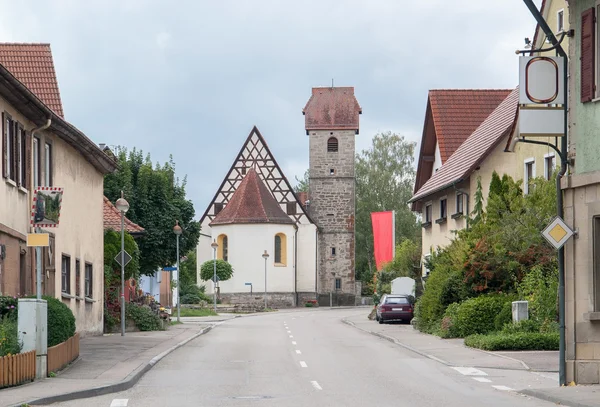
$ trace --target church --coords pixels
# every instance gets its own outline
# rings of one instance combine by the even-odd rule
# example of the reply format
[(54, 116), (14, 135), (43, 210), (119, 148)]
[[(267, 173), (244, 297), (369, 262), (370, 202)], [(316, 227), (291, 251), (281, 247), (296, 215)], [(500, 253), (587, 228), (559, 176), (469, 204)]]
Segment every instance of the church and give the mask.
[(215, 257), (230, 262), (234, 271), (232, 279), (219, 282), (219, 294), (222, 302), (232, 304), (261, 304), (266, 296), (269, 307), (279, 308), (301, 306), (310, 301), (317, 301), (321, 305), (355, 305), (360, 299), (360, 285), (355, 280), (355, 164), (355, 138), (359, 131), (359, 116), (362, 110), (355, 96), (353, 87), (318, 87), (312, 89), (312, 94), (303, 110), (306, 134), (309, 138), (309, 193), (296, 193), (271, 152), (263, 136), (255, 126), (246, 139), (201, 219), (201, 234), (197, 248), (198, 282), (206, 286), (206, 293), (212, 296), (214, 283), (200, 280), (200, 264)]

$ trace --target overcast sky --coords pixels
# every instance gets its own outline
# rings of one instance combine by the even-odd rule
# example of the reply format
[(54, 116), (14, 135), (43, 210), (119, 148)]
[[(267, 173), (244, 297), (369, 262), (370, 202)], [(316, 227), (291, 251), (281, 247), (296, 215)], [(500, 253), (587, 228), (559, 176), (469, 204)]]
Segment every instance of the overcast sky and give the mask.
[(308, 168), (308, 141), (301, 112), (314, 86), (343, 86), (352, 86), (363, 109), (357, 151), (368, 147), (374, 133), (391, 130), (419, 142), (429, 88), (514, 88), (518, 83), (518, 62), (514, 51), (524, 45), (524, 37), (533, 37), (535, 23), (522, 0), (417, 0), (211, 0), (0, 0), (0, 42), (50, 42), (52, 48), (66, 119), (85, 132), (94, 142), (138, 148), (151, 154), (153, 161), (165, 162), (172, 153), (179, 177), (188, 176), (188, 193), (200, 218), (254, 124), (259, 128), (291, 183)]

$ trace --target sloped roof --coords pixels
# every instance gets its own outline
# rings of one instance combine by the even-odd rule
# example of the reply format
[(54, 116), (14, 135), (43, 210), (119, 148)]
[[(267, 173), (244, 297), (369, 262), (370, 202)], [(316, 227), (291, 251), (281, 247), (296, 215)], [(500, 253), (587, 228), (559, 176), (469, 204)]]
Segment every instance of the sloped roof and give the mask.
[(221, 212), (219, 212), (209, 226), (229, 224), (267, 223), (278, 224), (294, 224), (294, 221), (284, 212), (263, 182), (254, 168), (250, 168), (229, 202)]
[(312, 94), (303, 110), (305, 117), (305, 127), (307, 134), (311, 130), (355, 130), (358, 135), (359, 127), (359, 114), (362, 114), (362, 110), (354, 94), (354, 87), (317, 87), (312, 89)]
[(0, 43), (0, 64), (4, 65), (13, 75), (29, 89), (45, 104), (59, 116), (64, 118), (64, 115), (50, 44), (32, 43)]
[[(104, 230), (111, 229), (117, 231), (121, 231), (121, 213), (105, 195), (104, 197), (103, 216), (104, 226)], [(136, 234), (140, 234), (145, 232), (145, 229), (125, 217), (124, 220), (125, 231), (133, 235)]]
[(510, 93), (505, 99), (462, 144), (447, 161), (418, 191), (408, 202), (415, 202), (467, 178), (470, 174), (487, 156), (499, 142), (513, 131), (517, 115), (518, 97), (518, 88)]

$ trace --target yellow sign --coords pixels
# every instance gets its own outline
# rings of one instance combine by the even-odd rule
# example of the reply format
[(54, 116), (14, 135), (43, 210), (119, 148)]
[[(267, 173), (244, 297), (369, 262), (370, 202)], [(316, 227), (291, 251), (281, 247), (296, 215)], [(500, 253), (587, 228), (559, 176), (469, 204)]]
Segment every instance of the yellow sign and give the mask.
[(561, 241), (568, 233), (560, 224), (557, 224), (547, 233), (557, 242)]
[(49, 234), (47, 233), (29, 233), (27, 236), (27, 246), (30, 247), (48, 247), (49, 245)]
[(573, 235), (573, 231), (569, 227), (560, 217), (556, 217), (546, 228), (542, 233), (549, 243), (553, 245), (557, 249), (563, 246), (568, 239)]

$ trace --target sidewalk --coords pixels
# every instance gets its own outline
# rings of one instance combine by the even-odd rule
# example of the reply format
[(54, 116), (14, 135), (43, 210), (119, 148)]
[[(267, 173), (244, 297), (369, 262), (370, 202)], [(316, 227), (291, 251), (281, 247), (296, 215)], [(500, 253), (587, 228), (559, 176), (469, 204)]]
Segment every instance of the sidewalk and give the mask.
[(555, 375), (557, 385), (553, 387), (531, 388), (516, 391), (521, 394), (549, 401), (561, 405), (575, 407), (600, 407), (600, 386), (580, 386), (558, 387), (558, 352), (546, 352), (542, 351), (528, 352), (489, 352), (465, 347), (463, 339), (443, 339), (417, 331), (411, 325), (403, 324), (386, 324), (382, 325), (368, 319), (366, 314), (344, 318), (343, 322), (376, 336), (380, 337), (428, 358), (452, 367), (468, 367), (494, 369), (505, 369), (536, 372), (551, 372), (549, 373), (537, 373), (549, 378)]
[(125, 337), (115, 334), (82, 338), (80, 345), (80, 357), (69, 367), (53, 378), (48, 378), (17, 387), (0, 390), (0, 403), (1, 407), (19, 406), (23, 403), (34, 405), (40, 405), (101, 395), (125, 390), (131, 387), (150, 369), (165, 356), (181, 346), (207, 332), (221, 321), (234, 318), (233, 316), (223, 316), (219, 317), (194, 318), (187, 323), (171, 326), (168, 331), (126, 333)]

